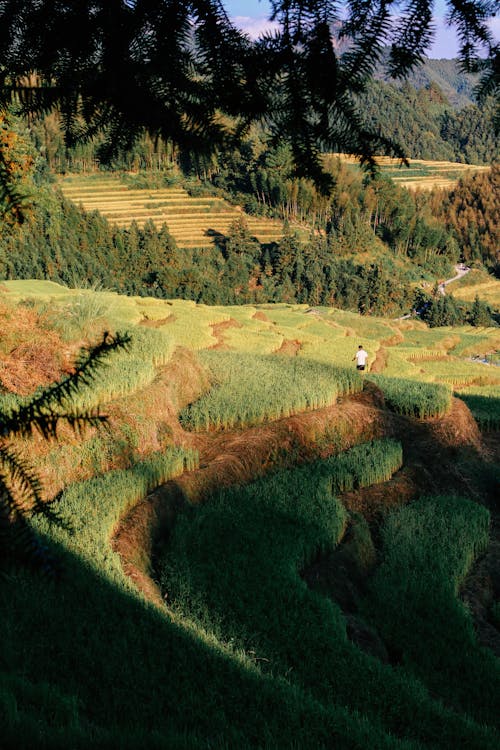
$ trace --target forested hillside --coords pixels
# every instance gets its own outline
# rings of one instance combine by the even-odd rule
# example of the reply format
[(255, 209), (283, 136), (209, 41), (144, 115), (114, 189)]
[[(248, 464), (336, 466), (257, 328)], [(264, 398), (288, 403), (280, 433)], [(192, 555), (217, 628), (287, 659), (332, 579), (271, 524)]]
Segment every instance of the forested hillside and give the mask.
[(405, 88), (407, 84), (418, 90), (428, 88), (433, 84), (437, 86), (454, 108), (459, 109), (468, 105), (476, 103), (475, 93), (479, 80), (478, 75), (464, 72), (462, 67), (457, 59), (433, 59), (424, 57), (421, 63), (407, 74), (404, 80), (391, 78), (381, 64), (375, 74), (374, 78), (391, 84), (398, 88)]
[(362, 99), (362, 109), (369, 125), (380, 128), (383, 133), (401, 145), (409, 157), (434, 160), (462, 161), (473, 164), (488, 164), (499, 155), (500, 142), (494, 133), (493, 123), (495, 111), (495, 103), (493, 99), (479, 108), (476, 104), (471, 103), (459, 109), (455, 108), (440, 87), (433, 81), (419, 89), (408, 82), (401, 86), (374, 81)]
[(439, 209), (439, 195), (434, 196), (434, 208), (437, 214), (442, 215), (459, 243), (463, 258), (467, 261), (480, 260), (498, 276), (500, 269), (500, 164), (497, 163), (490, 172), (471, 175), (460, 181), (459, 185), (447, 195)]
[[(474, 95), (477, 77), (461, 72), (457, 60), (427, 60), (402, 82), (382, 78), (372, 80), (359, 102), (366, 124), (379, 130), (387, 138), (400, 144), (408, 157), (432, 160), (461, 161), (472, 164), (488, 164), (500, 154), (500, 143), (493, 130), (494, 104), (493, 99), (478, 108)], [(66, 147), (57, 115), (53, 114), (30, 124), (31, 136), (52, 170), (59, 172), (76, 172), (93, 170), (105, 156), (104, 138), (94, 138), (89, 143)], [(181, 152), (169, 142), (160, 140), (156, 141), (146, 134), (142, 140), (118, 155), (114, 154), (109, 166), (115, 169), (167, 169), (179, 158), (187, 169), (194, 167), (200, 172), (210, 173), (218, 161), (213, 155), (207, 161), (186, 151)], [(257, 130), (257, 138), (265, 143), (265, 132)]]
[[(265, 130), (254, 125), (241, 146), (206, 157), (144, 135), (131, 150), (122, 153), (109, 166), (119, 178), (125, 170), (135, 174), (124, 179), (123, 189), (181, 188), (189, 194), (216, 202), (229, 201), (249, 214), (279, 219), (283, 226), (281, 238), (258, 243), (243, 212), (226, 231), (209, 233), (198, 247), (178, 247), (168, 224), (106, 221), (97, 211), (86, 212), (61, 196), (50, 174), (70, 170), (93, 173), (101, 164), (103, 140), (66, 148), (56, 114), (26, 123), (5, 114), (2, 130), (10, 140), (19, 187), (31, 196), (30, 209), (22, 226), (0, 225), (0, 277), (49, 279), (71, 285), (101, 286), (130, 294), (186, 298), (212, 304), (238, 304), (282, 301), (336, 306), (368, 314), (401, 314), (415, 307), (432, 307), (432, 289), (437, 280), (452, 275), (454, 263), (475, 261), (494, 273), (498, 267), (498, 169), (464, 178), (451, 192), (435, 190), (427, 195), (398, 187), (384, 172), (370, 179), (363, 172), (329, 154), (322, 163), (331, 176), (333, 188), (326, 196), (310, 180), (294, 176), (293, 154), (287, 145), (271, 145)], [(459, 73), (451, 61), (428, 61), (418, 75), (403, 85), (374, 80), (364, 97), (364, 116), (389, 137), (400, 142), (410, 156), (490, 164), (499, 147), (492, 130), (493, 104), (489, 103), (480, 111), (471, 101), (473, 80)], [(449, 313), (447, 322), (471, 320), (471, 310), (465, 304)], [(469, 102), (462, 110), (451, 105), (463, 102), (465, 96)], [(430, 78), (433, 71), (446, 92)]]
[[(124, 228), (108, 221), (96, 211), (86, 212), (61, 196), (35, 143), (30, 145), (29, 134), (20, 123), (12, 123), (17, 140), (24, 145), (22, 158), (31, 164), (30, 178), (22, 183), (35, 196), (22, 226), (3, 223), (0, 229), (0, 276), (7, 279), (22, 278), (52, 279), (72, 286), (93, 285), (127, 293), (168, 298), (181, 297), (211, 304), (239, 304), (283, 301), (321, 305), (333, 305), (367, 314), (401, 314), (430, 301), (431, 290), (437, 280), (452, 275), (454, 262), (475, 260), (495, 271), (498, 218), (498, 167), (480, 177), (476, 175), (463, 180), (453, 193), (415, 193), (399, 187), (382, 174), (368, 181), (361, 171), (333, 157), (325, 157), (324, 167), (331, 173), (335, 187), (329, 196), (322, 195), (309, 180), (291, 177), (291, 155), (287, 147), (266, 148), (257, 131), (248, 139), (246, 149), (230, 151), (224, 161), (202, 164), (186, 155), (180, 160), (190, 177), (177, 166), (141, 173), (130, 183), (130, 176), (122, 183), (137, 188), (183, 185), (191, 194), (225, 198), (243, 206), (247, 212), (281, 219), (282, 238), (263, 244), (253, 236), (242, 212), (225, 234), (214, 234), (197, 248), (179, 248), (166, 224), (160, 229), (151, 222), (141, 227), (132, 222)], [(446, 322), (464, 322), (471, 319), (470, 308), (464, 305), (450, 312)]]

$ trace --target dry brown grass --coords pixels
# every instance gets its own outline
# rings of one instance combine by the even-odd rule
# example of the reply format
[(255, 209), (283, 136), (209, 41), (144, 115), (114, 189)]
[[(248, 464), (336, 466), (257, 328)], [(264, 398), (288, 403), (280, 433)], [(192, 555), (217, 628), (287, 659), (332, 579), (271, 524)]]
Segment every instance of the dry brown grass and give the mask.
[(72, 361), (79, 347), (79, 342), (69, 345), (63, 342), (58, 333), (53, 330), (44, 316), (40, 316), (35, 310), (20, 306), (14, 308), (4, 302), (0, 302), (0, 322), (1, 328), (0, 351), (0, 384), (5, 390), (22, 395), (28, 395), (40, 386), (46, 386), (57, 380), (64, 374), (71, 371)]
[(388, 354), (385, 348), (381, 346), (376, 353), (375, 359), (370, 368), (370, 372), (375, 373), (382, 373), (385, 369), (387, 365), (388, 358)]
[(278, 350), (277, 348), (274, 353), (279, 354), (284, 354), (290, 356), (296, 356), (304, 344), (297, 339), (292, 340), (284, 338)]

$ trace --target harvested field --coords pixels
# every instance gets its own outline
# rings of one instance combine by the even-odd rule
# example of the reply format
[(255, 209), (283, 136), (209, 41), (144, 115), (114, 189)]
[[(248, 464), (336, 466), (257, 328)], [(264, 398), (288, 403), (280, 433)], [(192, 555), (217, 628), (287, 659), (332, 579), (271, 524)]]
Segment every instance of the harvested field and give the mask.
[[(409, 159), (409, 168), (402, 165), (400, 160), (392, 157), (384, 156), (378, 156), (376, 159), (382, 174), (386, 175), (402, 187), (413, 190), (431, 190), (435, 188), (452, 189), (459, 179), (470, 173), (490, 170), (488, 166), (467, 164), (443, 161), (437, 161)], [(356, 157), (346, 154), (327, 154), (327, 158), (337, 157), (343, 162), (357, 166), (359, 162)]]
[(282, 225), (280, 221), (246, 215), (239, 206), (233, 206), (219, 198), (211, 196), (196, 198), (190, 196), (186, 190), (177, 187), (157, 189), (130, 189), (117, 177), (99, 177), (71, 176), (60, 179), (58, 184), (64, 196), (88, 211), (97, 211), (118, 227), (127, 228), (134, 222), (141, 228), (151, 220), (158, 229), (165, 224), (180, 247), (191, 248), (209, 246), (217, 235), (227, 235), (233, 222), (244, 216), (250, 232), (260, 242), (270, 242), (278, 240), (282, 234)]

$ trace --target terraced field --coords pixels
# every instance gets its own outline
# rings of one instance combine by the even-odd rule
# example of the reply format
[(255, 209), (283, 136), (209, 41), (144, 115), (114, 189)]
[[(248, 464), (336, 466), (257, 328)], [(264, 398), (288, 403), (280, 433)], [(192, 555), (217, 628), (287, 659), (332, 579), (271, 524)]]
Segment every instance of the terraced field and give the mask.
[(473, 302), (476, 296), (485, 301), (494, 309), (500, 309), (500, 281), (493, 278), (488, 278), (477, 283), (458, 287), (455, 296), (463, 301)]
[[(7, 281), (2, 284), (2, 292), (15, 303), (26, 299), (58, 310), (58, 325), (66, 338), (86, 333), (77, 326), (87, 324), (90, 315), (94, 327), (100, 325), (109, 330), (129, 329), (156, 335), (154, 340), (148, 339), (149, 355), (160, 361), (178, 345), (196, 352), (213, 349), (247, 355), (290, 354), (299, 363), (304, 360), (318, 364), (353, 368), (352, 357), (360, 342), (369, 353), (369, 370), (393, 378), (404, 378), (411, 381), (445, 384), (448, 388), (491, 387), (500, 388), (500, 368), (479, 363), (480, 358), (496, 359), (500, 350), (500, 329), (468, 326), (430, 329), (420, 320), (393, 320), (363, 316), (333, 308), (311, 308), (306, 305), (275, 304), (255, 306), (210, 306), (180, 299), (170, 300), (122, 296), (113, 292), (70, 289), (48, 281)], [(150, 379), (150, 369), (132, 374), (121, 368), (115, 376), (126, 381), (125, 385), (117, 383), (110, 387), (110, 395), (130, 389), (130, 383)]]
[(233, 221), (244, 217), (251, 233), (262, 243), (278, 240), (282, 234), (282, 225), (280, 221), (246, 215), (239, 206), (234, 206), (219, 198), (210, 196), (197, 198), (191, 197), (185, 189), (178, 187), (159, 189), (131, 189), (117, 176), (68, 176), (59, 180), (58, 184), (65, 197), (80, 205), (87, 211), (97, 211), (118, 227), (128, 228), (134, 220), (140, 228), (148, 221), (152, 221), (158, 229), (165, 223), (179, 247), (194, 248), (210, 245), (216, 236), (226, 235)]
[[(87, 392), (70, 393), (62, 403), (68, 412), (102, 405), (110, 429), (72, 432), (63, 423), (57, 442), (14, 435), (7, 457), (16, 471), (25, 457), (43, 483), (43, 499), (56, 498), (58, 525), (39, 514), (29, 519), (32, 534), (22, 536), (24, 558), (0, 571), (0, 710), (3, 749), (110, 748), (164, 750), (279, 748), (401, 750), (496, 750), (499, 746), (500, 655), (499, 603), (494, 584), (498, 570), (498, 514), (494, 505), (500, 469), (492, 449), (499, 420), (500, 368), (469, 363), (468, 354), (499, 349), (498, 329), (428, 329), (421, 321), (361, 317), (345, 311), (288, 304), (225, 307), (66, 288), (47, 281), (10, 281), (0, 284), (0, 421), (8, 428), (40, 395), (32, 390), (65, 375), (82, 341), (99, 339), (103, 330), (130, 330), (129, 347), (113, 353)], [(351, 356), (362, 341), (370, 355), (369, 372), (357, 373)], [(452, 396), (449, 376), (471, 384), (466, 403)], [(472, 415), (488, 413), (481, 434)], [(474, 596), (480, 596), (484, 614), (481, 621)]]
[[(397, 184), (412, 190), (431, 190), (435, 188), (441, 188), (448, 189), (453, 188), (459, 179), (469, 173), (489, 170), (489, 166), (483, 166), (441, 161), (434, 161), (409, 159), (409, 167), (401, 166), (398, 159), (386, 156), (381, 156), (376, 158), (383, 174), (387, 175)], [(335, 154), (344, 162), (357, 165), (358, 161), (355, 157), (347, 154)]]

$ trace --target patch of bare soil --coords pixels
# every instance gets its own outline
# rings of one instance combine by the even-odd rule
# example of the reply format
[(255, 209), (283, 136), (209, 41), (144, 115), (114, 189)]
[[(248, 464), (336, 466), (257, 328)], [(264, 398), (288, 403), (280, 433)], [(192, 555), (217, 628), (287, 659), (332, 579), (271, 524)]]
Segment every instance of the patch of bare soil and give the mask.
[(217, 343), (208, 348), (218, 350), (228, 350), (231, 348), (226, 343), (224, 337), (224, 332), (230, 328), (241, 328), (242, 324), (231, 318), (231, 319), (218, 323), (212, 325), (212, 335), (217, 339)]
[(267, 316), (261, 311), (257, 311), (253, 314), (252, 318), (264, 322), (271, 322)]
[(149, 319), (146, 315), (138, 324), (145, 327), (155, 328), (159, 328), (167, 324), (175, 322), (176, 318), (175, 314), (171, 314), (161, 319)]
[(284, 354), (290, 356), (296, 356), (302, 347), (302, 343), (298, 340), (291, 340), (285, 338), (282, 342), (280, 348), (276, 349), (274, 353), (279, 354)]

